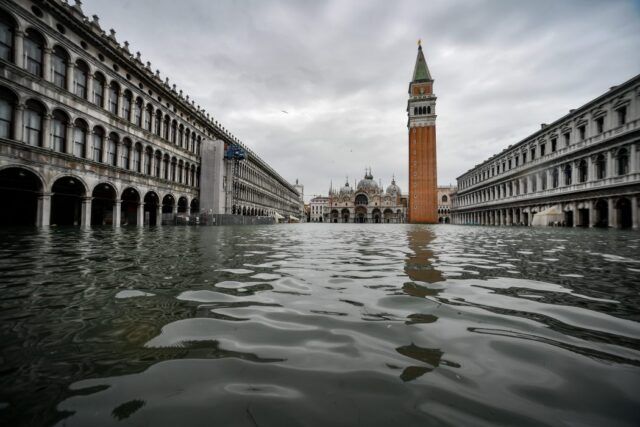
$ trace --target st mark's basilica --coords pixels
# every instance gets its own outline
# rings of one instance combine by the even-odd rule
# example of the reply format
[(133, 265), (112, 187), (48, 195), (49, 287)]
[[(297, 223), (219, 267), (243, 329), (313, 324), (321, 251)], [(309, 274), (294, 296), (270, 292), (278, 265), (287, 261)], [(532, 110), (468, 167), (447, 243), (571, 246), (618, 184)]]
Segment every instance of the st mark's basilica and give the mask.
[(334, 223), (402, 223), (406, 222), (407, 199), (396, 184), (394, 178), (386, 190), (374, 180), (370, 169), (365, 172), (364, 177), (357, 184), (355, 188), (351, 186), (348, 181), (338, 190), (331, 188), (329, 192), (328, 209), (328, 221)]

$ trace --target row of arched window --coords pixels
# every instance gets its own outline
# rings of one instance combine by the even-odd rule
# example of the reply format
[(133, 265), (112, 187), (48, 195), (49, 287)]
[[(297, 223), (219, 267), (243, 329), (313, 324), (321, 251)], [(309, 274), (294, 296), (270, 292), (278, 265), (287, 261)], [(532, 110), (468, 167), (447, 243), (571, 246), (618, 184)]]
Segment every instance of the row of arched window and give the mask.
[(414, 115), (420, 115), (431, 114), (431, 106), (420, 106), (418, 107), (414, 107)]
[(592, 172), (590, 172), (588, 159), (581, 159), (576, 165), (577, 171), (571, 163), (555, 167), (524, 177), (477, 191), (471, 194), (458, 197), (457, 202), (458, 207), (495, 200), (522, 194), (533, 193), (563, 186), (568, 186), (574, 183), (584, 183), (588, 181), (605, 179), (609, 176), (621, 176), (629, 173), (629, 151), (623, 147), (616, 151), (613, 174), (607, 172), (607, 158), (605, 154), (601, 153), (594, 158), (592, 164)]
[[(119, 83), (114, 80), (108, 83), (104, 74), (99, 71), (91, 74), (89, 65), (81, 59), (71, 62), (71, 56), (61, 45), (55, 45), (49, 53), (45, 51), (46, 41), (40, 32), (32, 28), (27, 29), (23, 36), (22, 49), (22, 58), (16, 58), (16, 39), (15, 35), (16, 23), (8, 13), (0, 9), (0, 58), (23, 66), (29, 73), (48, 80), (60, 88), (70, 91), (75, 95), (92, 103), (177, 146), (198, 155), (200, 154), (201, 136), (160, 110), (155, 108), (151, 102), (146, 104), (141, 96), (135, 96), (129, 88), (122, 91)], [(50, 70), (45, 70), (45, 55), (49, 55)]]
[(117, 132), (108, 132), (101, 126), (90, 127), (86, 120), (79, 118), (72, 122), (69, 115), (61, 109), (56, 109), (47, 117), (45, 106), (35, 99), (26, 100), (23, 112), (15, 108), (18, 98), (8, 89), (0, 86), (0, 138), (16, 139), (15, 131), (17, 115), (22, 114), (22, 140), (29, 145), (47, 148), (63, 153), (105, 164), (195, 187), (199, 186), (199, 167), (153, 148), (140, 142), (133, 143), (129, 137), (120, 138)]
[[(607, 130), (606, 123), (611, 127), (621, 126), (627, 124), (627, 105), (618, 105), (613, 107), (615, 114), (605, 123), (606, 114), (602, 113), (592, 121), (591, 126), (592, 130), (588, 133), (589, 123), (585, 121), (579, 123), (576, 127), (577, 132), (574, 132), (567, 128), (563, 128), (560, 136), (552, 134), (549, 139), (549, 143), (541, 142), (517, 149), (500, 160), (496, 160), (496, 163), (460, 181), (460, 188), (463, 189), (493, 177), (501, 173), (504, 173), (523, 164), (544, 156), (549, 153), (556, 152), (559, 148), (563, 148), (571, 146), (572, 142), (580, 142), (585, 140), (589, 136), (599, 135)], [(577, 136), (571, 137), (573, 133)]]

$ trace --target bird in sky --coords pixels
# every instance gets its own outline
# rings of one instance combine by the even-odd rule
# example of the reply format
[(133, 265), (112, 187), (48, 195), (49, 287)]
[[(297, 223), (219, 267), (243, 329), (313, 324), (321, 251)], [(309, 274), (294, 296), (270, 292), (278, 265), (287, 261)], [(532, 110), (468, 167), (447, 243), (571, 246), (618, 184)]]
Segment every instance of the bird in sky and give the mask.
[(287, 111), (283, 110), (280, 111), (284, 113), (286, 114), (289, 114)]

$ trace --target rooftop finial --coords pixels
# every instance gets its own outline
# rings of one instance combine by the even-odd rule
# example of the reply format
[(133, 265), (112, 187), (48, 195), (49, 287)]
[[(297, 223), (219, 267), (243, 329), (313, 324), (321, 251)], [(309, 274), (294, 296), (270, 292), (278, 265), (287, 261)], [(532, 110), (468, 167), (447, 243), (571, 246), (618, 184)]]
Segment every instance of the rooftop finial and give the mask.
[(417, 44), (420, 49), (421, 47), (422, 40), (420, 39), (418, 39)]
[(116, 39), (116, 32), (112, 27), (109, 31), (110, 33), (109, 37), (115, 41)]

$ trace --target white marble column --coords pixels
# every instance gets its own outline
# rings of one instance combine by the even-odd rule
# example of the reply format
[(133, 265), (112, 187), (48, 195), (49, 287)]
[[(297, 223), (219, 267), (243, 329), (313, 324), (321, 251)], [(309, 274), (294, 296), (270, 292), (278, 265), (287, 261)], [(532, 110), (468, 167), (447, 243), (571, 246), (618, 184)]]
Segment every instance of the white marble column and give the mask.
[(24, 37), (25, 33), (21, 30), (16, 30), (14, 34), (14, 62), (17, 66), (21, 68), (26, 69), (26, 62), (24, 56)]
[(144, 203), (139, 203), (137, 207), (137, 217), (136, 224), (139, 228), (140, 227), (144, 226)]
[(51, 206), (51, 193), (43, 193), (38, 196), (37, 217), (37, 226), (41, 227), (45, 227), (50, 225)]
[(75, 94), (75, 89), (73, 85), (74, 75), (74, 66), (70, 59), (67, 63), (66, 68), (66, 87), (67, 91), (69, 91)]
[(91, 224), (91, 216), (92, 200), (91, 196), (82, 198), (81, 213), (81, 227), (88, 228)]
[(162, 206), (163, 205), (159, 204), (156, 209), (157, 209), (156, 216), (156, 224), (157, 226), (161, 226), (162, 224)]
[(119, 199), (117, 199), (114, 204), (113, 209), (113, 226), (117, 228), (121, 227), (121, 205), (122, 201)]
[(68, 154), (72, 154), (73, 152), (74, 138), (74, 128), (73, 124), (69, 123), (67, 125), (65, 139), (66, 137), (65, 148), (65, 152)]
[(52, 80), (51, 60), (52, 54), (52, 49), (47, 47), (43, 49), (43, 62), (42, 64), (43, 68), (42, 72), (42, 76), (45, 81), (51, 82)]
[(614, 200), (613, 198), (609, 198), (607, 199), (608, 207), (608, 227), (611, 228), (616, 228), (617, 226), (616, 216), (616, 212), (614, 208)]
[(14, 121), (13, 126), (13, 138), (17, 141), (23, 142), (23, 125), (25, 104), (17, 104), (15, 107)]
[(49, 114), (44, 114), (42, 120), (42, 147), (46, 149), (52, 149), (51, 144), (51, 139), (52, 141), (51, 134), (52, 131), (51, 126), (51, 122), (52, 116)]

